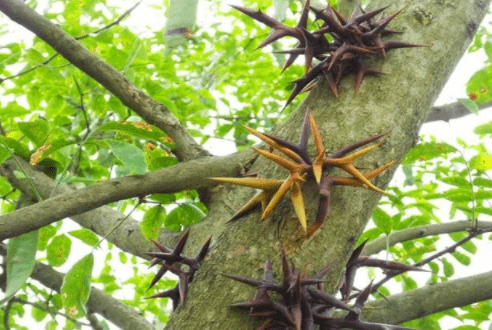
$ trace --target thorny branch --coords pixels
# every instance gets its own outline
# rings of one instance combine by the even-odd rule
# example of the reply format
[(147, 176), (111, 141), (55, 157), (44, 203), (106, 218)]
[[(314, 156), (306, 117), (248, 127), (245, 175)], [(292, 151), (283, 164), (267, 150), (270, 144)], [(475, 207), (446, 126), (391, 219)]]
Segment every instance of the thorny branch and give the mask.
[[(474, 223), (466, 219), (461, 221), (446, 222), (424, 226), (415, 227), (392, 232), (388, 237), (382, 237), (367, 243), (361, 255), (366, 256), (376, 254), (385, 249), (387, 245), (392, 246), (402, 242), (412, 240), (417, 238), (463, 231), (473, 228)], [(486, 221), (477, 221), (477, 229), (482, 230), (492, 230), (492, 222)]]
[[(449, 253), (453, 253), (458, 247), (464, 244), (477, 236), (488, 232), (492, 232), (492, 229), (483, 230), (472, 228), (469, 231), (469, 235), (458, 242), (441, 251), (434, 254), (425, 259), (418, 262), (413, 265), (415, 267), (420, 267), (427, 264), (432, 261), (444, 255)], [(379, 287), (394, 277), (405, 272), (403, 271), (387, 271), (386, 277), (373, 285), (371, 292), (372, 293), (376, 292)], [(358, 293), (351, 296), (351, 299), (355, 298), (361, 293)]]

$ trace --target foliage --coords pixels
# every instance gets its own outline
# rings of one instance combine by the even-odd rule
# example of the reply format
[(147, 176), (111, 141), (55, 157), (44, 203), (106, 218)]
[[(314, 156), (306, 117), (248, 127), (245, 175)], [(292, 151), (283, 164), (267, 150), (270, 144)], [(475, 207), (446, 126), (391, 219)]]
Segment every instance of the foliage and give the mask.
[[(166, 48), (163, 32), (150, 29), (143, 37), (123, 23), (81, 39), (81, 43), (114, 67), (159, 102), (167, 106), (201, 144), (218, 139), (232, 140), (232, 149), (242, 150), (253, 144), (242, 124), (265, 132), (287, 116), (301, 102), (299, 97), (279, 116), (278, 111), (290, 93), (292, 81), (303, 74), (303, 64), (297, 63), (280, 75), (278, 67), (284, 56), (254, 50), (259, 43), (257, 36), (266, 36), (270, 31), (238, 12), (221, 8), (219, 2), (203, 1), (215, 11), (208, 28), (196, 28), (185, 44), (172, 49)], [(46, 159), (56, 168), (57, 184), (74, 183), (82, 188), (110, 178), (142, 174), (175, 165), (178, 161), (172, 153), (175, 144), (168, 136), (130, 111), (117, 98), (60, 56), (40, 66), (55, 53), (52, 48), (35, 36), (26, 40), (11, 40), (0, 48), (0, 122), (7, 135), (0, 137), (0, 163), (5, 162), (13, 153), (41, 167)], [(108, 244), (93, 252), (96, 260), (105, 266), (95, 268), (91, 275), (94, 258), (93, 253), (81, 258), (80, 249), (90, 250), (98, 246), (98, 237), (89, 230), (65, 221), (39, 229), (39, 237), (29, 234), (9, 240), (6, 274), (17, 274), (7, 281), (7, 297), (16, 293), (16, 297), (47, 306), (49, 313), (18, 303), (11, 303), (7, 319), (12, 329), (27, 329), (26, 312), (48, 329), (71, 329), (77, 327), (74, 321), (56, 316), (54, 312), (83, 317), (91, 283), (106, 293), (123, 297), (122, 301), (149, 319), (165, 324), (167, 301), (142, 299), (158, 291), (146, 290), (142, 283), (151, 283), (152, 274), (141, 271), (142, 262)], [(491, 123), (481, 123), (474, 131), (481, 142), (455, 141), (438, 141), (428, 136), (408, 154), (403, 163), (404, 185), (387, 188), (390, 193), (373, 212), (373, 222), (359, 239), (371, 241), (398, 230), (461, 219), (474, 220), (489, 220), (492, 215), (492, 153), (490, 149)], [(148, 239), (155, 239), (160, 229), (178, 230), (200, 221), (208, 212), (199, 200), (197, 191), (184, 191), (173, 194), (155, 194), (140, 201), (127, 200), (111, 205), (118, 211), (127, 213), (136, 206), (135, 217), (141, 220), (141, 230)], [(113, 7), (107, 0), (65, 1), (51, 0), (44, 15), (73, 36), (82, 36), (112, 22), (128, 8)], [(476, 242), (468, 241), (451, 254), (428, 263), (433, 272), (418, 278), (408, 275), (398, 275), (396, 281), (404, 291), (425, 283), (430, 284), (449, 281), (462, 266), (468, 266), (477, 250)], [(488, 57), (487, 63), (467, 82), (467, 107), (471, 109), (492, 100), (492, 92), (488, 86), (492, 72), (492, 44), (490, 32), (484, 27), (479, 29), (469, 52), (483, 50)], [(406, 326), (423, 329), (441, 329), (440, 322), (446, 315), (456, 319), (462, 330), (482, 326), (492, 313), (492, 304), (486, 301), (407, 322)], [(409, 264), (420, 261), (450, 242), (462, 240), (467, 233), (460, 233), (419, 238), (389, 247), (390, 259)], [(27, 279), (34, 266), (33, 246), (37, 246), (36, 259), (67, 273), (61, 295)], [(4, 178), (0, 176), (1, 213), (13, 212), (21, 194)], [(286, 26), (294, 22), (292, 12), (300, 11), (300, 5), (292, 1), (287, 12)], [(250, 8), (270, 8), (271, 1), (247, 1), (243, 3)], [(173, 288), (177, 281), (166, 279), (159, 282), (159, 291)], [(12, 27), (1, 23), (0, 36), (5, 41)], [(379, 292), (387, 295), (397, 291), (394, 285), (379, 288)], [(164, 8), (157, 4), (155, 14), (164, 16)], [(32, 71), (9, 79), (5, 78), (35, 67)], [(492, 239), (492, 235), (482, 235), (474, 239)], [(70, 286), (78, 286), (81, 290), (69, 290)], [(3, 319), (6, 308), (0, 314)]]

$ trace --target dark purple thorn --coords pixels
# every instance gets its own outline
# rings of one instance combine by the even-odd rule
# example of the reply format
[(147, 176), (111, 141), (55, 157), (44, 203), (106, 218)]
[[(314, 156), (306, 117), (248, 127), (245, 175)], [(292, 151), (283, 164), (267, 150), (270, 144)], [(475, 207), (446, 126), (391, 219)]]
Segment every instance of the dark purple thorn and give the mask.
[(293, 151), (299, 155), (305, 163), (309, 165), (312, 164), (311, 160), (308, 153), (308, 148), (307, 148), (310, 131), (309, 115), (309, 111), (307, 109), (304, 115), (303, 122), (298, 143), (296, 144), (284, 140), (269, 134), (264, 134), (273, 140), (280, 145), (289, 149)]
[(237, 281), (241, 282), (248, 285), (257, 287), (262, 285), (262, 283), (263, 282), (259, 281), (245, 277), (232, 275), (226, 274), (219, 274), (225, 277), (230, 278)]
[(189, 236), (190, 231), (188, 228), (184, 233), (182, 237), (180, 238), (176, 244), (172, 253), (176, 255), (180, 255), (184, 247)]
[(342, 148), (327, 157), (327, 159), (340, 158), (344, 156), (344, 155), (365, 145), (375, 141), (381, 138), (389, 133), (389, 131), (386, 131), (386, 132), (378, 134), (374, 136), (357, 142), (351, 145)]
[(173, 251), (172, 250), (166, 247), (162, 244), (157, 241), (153, 240), (151, 240), (154, 244), (160, 251), (161, 252), (165, 253), (169, 253)]
[(358, 320), (363, 307), (368, 298), (370, 294), (372, 289), (372, 285), (373, 281), (371, 280), (370, 284), (358, 295), (355, 303), (352, 307), (353, 311), (349, 312), (349, 314), (344, 318), (347, 320)]
[(211, 242), (212, 237), (209, 237), (209, 238), (203, 246), (198, 254), (195, 258), (195, 260), (199, 263), (201, 263), (207, 254), (208, 253)]
[(281, 259), (283, 275), (283, 288), (286, 289), (289, 287), (289, 279), (291, 278), (292, 272), (289, 265), (284, 248), (282, 246)]
[(315, 13), (316, 17), (316, 19), (320, 19), (324, 21), (327, 25), (329, 27), (332, 29), (331, 31), (335, 32), (340, 35), (346, 37), (347, 35), (346, 31), (345, 31), (340, 23), (336, 21), (334, 17), (328, 13), (326, 13), (311, 6), (310, 9)]
[(184, 257), (180, 256), (182, 255), (177, 255), (173, 253), (168, 253), (152, 252), (148, 252), (144, 254), (151, 256), (155, 259), (158, 259), (166, 261), (170, 264), (175, 262), (179, 262), (183, 261)]
[(313, 299), (322, 301), (328, 304), (337, 308), (350, 311), (351, 309), (349, 306), (342, 301), (333, 296), (330, 295), (324, 292), (318, 291), (307, 287), (307, 291)]
[(297, 25), (297, 27), (302, 28), (306, 28), (307, 26), (309, 11), (310, 4), (310, 0), (307, 0), (303, 8), (303, 10), (301, 14), (301, 17)]
[(421, 268), (392, 261), (388, 261), (370, 258), (362, 257), (356, 263), (358, 267), (376, 267), (387, 270), (404, 271), (420, 271), (427, 272), (429, 271)]
[(364, 13), (356, 17), (354, 17), (352, 21), (358, 24), (360, 24), (365, 21), (369, 21), (369, 20), (389, 7), (390, 6), (386, 6), (384, 7), (367, 12)]
[(184, 302), (186, 297), (187, 292), (188, 280), (188, 274), (184, 273), (183, 273), (179, 275), (179, 282), (178, 284), (180, 299), (183, 303)]
[(162, 292), (156, 294), (145, 298), (145, 299), (158, 298), (163, 298), (167, 297), (171, 299), (173, 303), (173, 310), (175, 310), (179, 304), (180, 298), (178, 286), (177, 286), (173, 289)]
[(281, 26), (282, 24), (276, 20), (268, 16), (259, 10), (258, 11), (254, 11), (250, 9), (238, 6), (233, 5), (229, 5), (239, 11), (264, 24), (272, 28), (275, 28)]
[(372, 30), (372, 31), (365, 33), (362, 37), (363, 41), (368, 41), (372, 40), (378, 35), (380, 35), (387, 25), (397, 16), (404, 10), (402, 9), (394, 14), (384, 19), (383, 19), (377, 23), (377, 27)]
[(406, 42), (396, 41), (388, 41), (384, 43), (384, 47), (386, 50), (400, 48), (410, 48), (425, 47), (429, 47), (426, 45), (422, 45), (414, 44)]
[(147, 290), (153, 287), (163, 276), (167, 271), (168, 270), (164, 267), (161, 267), (152, 280)]

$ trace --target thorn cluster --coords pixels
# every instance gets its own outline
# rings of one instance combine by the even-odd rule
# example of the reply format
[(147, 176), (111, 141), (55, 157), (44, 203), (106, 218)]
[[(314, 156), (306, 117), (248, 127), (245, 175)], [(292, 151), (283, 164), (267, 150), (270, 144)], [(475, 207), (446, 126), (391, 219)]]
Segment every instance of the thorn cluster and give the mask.
[[(385, 28), (393, 19), (400, 14), (401, 10), (388, 17), (382, 17), (376, 21), (375, 16), (384, 11), (387, 7), (381, 8), (366, 12), (357, 10), (348, 18), (344, 17), (328, 4), (325, 9), (319, 10), (310, 6), (310, 1), (306, 0), (299, 22), (295, 27), (289, 27), (261, 12), (237, 6), (231, 6), (256, 20), (272, 28), (273, 32), (256, 48), (261, 48), (288, 35), (300, 41), (296, 48), (278, 52), (290, 55), (283, 68), (284, 70), (289, 67), (300, 54), (305, 56), (305, 75), (294, 82), (295, 86), (285, 105), (286, 106), (300, 93), (312, 89), (318, 76), (324, 76), (328, 82), (330, 90), (338, 97), (338, 88), (342, 79), (349, 74), (354, 74), (356, 92), (358, 92), (365, 75), (383, 73), (366, 67), (365, 60), (369, 55), (385, 55), (387, 50), (408, 47), (421, 47), (410, 43), (395, 41), (383, 41), (383, 37), (394, 34), (399, 32)], [(316, 20), (322, 20), (321, 26), (315, 31), (308, 31), (307, 26), (309, 10), (315, 13)], [(320, 60), (317, 64), (313, 66), (313, 59)]]
[[(214, 182), (227, 183), (261, 189), (254, 197), (233, 216), (231, 220), (237, 219), (249, 212), (258, 205), (262, 205), (262, 220), (268, 217), (288, 191), (290, 191), (292, 203), (303, 230), (310, 236), (320, 228), (328, 214), (330, 203), (330, 196), (331, 188), (336, 185), (344, 185), (358, 187), (364, 187), (383, 194), (385, 192), (374, 185), (369, 181), (396, 163), (392, 161), (366, 173), (362, 173), (352, 164), (355, 160), (380, 145), (378, 144), (372, 145), (355, 152), (351, 152), (383, 137), (386, 133), (379, 134), (343, 148), (330, 155), (326, 154), (316, 122), (312, 115), (306, 110), (300, 136), (299, 143), (295, 144), (269, 134), (260, 133), (250, 127), (245, 127), (248, 131), (261, 139), (273, 149), (278, 151), (290, 159), (284, 158), (270, 151), (259, 149), (254, 149), (257, 153), (277, 163), (290, 172), (286, 180), (267, 179), (251, 177), (245, 178), (211, 178)], [(318, 206), (318, 214), (316, 220), (308, 230), (303, 198), (301, 188), (302, 184), (312, 177), (316, 179), (320, 192), (320, 198)], [(331, 176), (323, 173), (326, 169), (337, 167), (349, 173), (353, 177), (345, 177)], [(316, 146), (317, 156), (312, 160), (308, 152), (308, 141), (310, 130)]]
[[(342, 293), (342, 297), (347, 297), (344, 301), (337, 298), (325, 292), (322, 285), (323, 279), (333, 266), (329, 265), (310, 277), (305, 274), (301, 275), (298, 269), (290, 266), (283, 249), (282, 252), (282, 267), (283, 279), (282, 283), (275, 283), (271, 263), (268, 259), (264, 266), (264, 281), (238, 276), (224, 274), (224, 276), (257, 288), (256, 293), (252, 301), (230, 305), (234, 308), (248, 309), (251, 316), (267, 318), (256, 330), (279, 329), (312, 330), (315, 325), (324, 330), (344, 328), (348, 329), (371, 330), (403, 330), (408, 328), (399, 326), (365, 322), (359, 319), (363, 307), (369, 296), (372, 287), (372, 283), (360, 293), (352, 306), (348, 306), (349, 298)], [(394, 262), (389, 263), (382, 260), (359, 257), (365, 242), (355, 250), (346, 267), (349, 274), (349, 269), (354, 270), (361, 266), (381, 267), (386, 269), (401, 270), (423, 270), (418, 268)], [(336, 309), (349, 312), (344, 318), (332, 317)], [(272, 299), (270, 295), (272, 291), (280, 300)], [(347, 284), (341, 287), (348, 288)], [(352, 276), (350, 282), (354, 283)], [(350, 294), (350, 289), (345, 292)], [(351, 272), (355, 277), (355, 271)]]
[[(152, 257), (150, 268), (160, 263), (161, 267), (151, 282), (148, 288), (149, 289), (155, 285), (163, 276), (168, 270), (179, 277), (179, 283), (175, 288), (158, 293), (146, 298), (158, 298), (169, 297), (173, 302), (173, 310), (177, 307), (180, 302), (184, 302), (187, 292), (188, 284), (192, 282), (196, 271), (208, 252), (211, 241), (211, 238), (208, 239), (195, 258), (189, 258), (183, 255), (182, 252), (189, 235), (189, 230), (187, 230), (175, 245), (174, 250), (169, 249), (160, 243), (152, 240), (160, 252), (151, 252), (146, 254)], [(173, 263), (181, 263), (189, 267), (187, 271), (186, 271), (174, 266)]]

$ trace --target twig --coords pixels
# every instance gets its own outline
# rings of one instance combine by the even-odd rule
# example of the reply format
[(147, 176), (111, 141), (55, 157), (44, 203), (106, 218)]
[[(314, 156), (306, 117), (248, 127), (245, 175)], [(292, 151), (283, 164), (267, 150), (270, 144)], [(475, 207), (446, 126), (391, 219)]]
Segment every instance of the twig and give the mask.
[(78, 321), (77, 319), (70, 317), (70, 316), (63, 313), (58, 312), (51, 309), (42, 305), (42, 304), (30, 302), (26, 300), (17, 297), (13, 297), (10, 301), (32, 306), (36, 308), (47, 312), (51, 314), (58, 315), (62, 316), (76, 324), (87, 326), (91, 326), (91, 324)]
[(100, 239), (98, 243), (94, 246), (93, 250), (99, 247), (102, 242), (107, 239), (108, 236), (110, 235), (118, 228), (123, 224), (125, 220), (129, 218), (131, 215), (142, 202), (142, 200), (140, 197), (137, 203), (131, 211), (121, 219), (119, 223), (112, 228), (105, 236)]
[[(2, 136), (6, 136), (6, 132), (1, 122), (1, 119), (0, 122), (0, 133)], [(0, 82), (1, 84), (1, 79)]]
[(60, 54), (56, 53), (55, 54), (51, 56), (46, 60), (42, 62), (35, 66), (20, 72), (14, 75), (3, 78), (0, 78), (0, 84), (5, 81), (13, 79), (25, 74), (26, 74), (37, 69), (38, 68), (47, 64), (50, 62)]
[[(83, 35), (73, 38), (79, 41), (86, 38), (92, 35), (97, 34), (118, 24), (136, 8), (141, 2), (140, 0), (132, 7), (111, 23), (101, 28)], [(59, 55), (59, 53), (55, 53), (48, 58), (44, 61), (30, 68), (20, 72), (14, 75), (3, 78), (0, 78), (0, 84), (5, 81), (13, 79), (33, 71), (42, 66), (44, 66), (51, 62), (55, 58)], [(0, 131), (1, 135), (6, 135), (2, 128)]]
[[(407, 241), (429, 236), (432, 236), (457, 232), (467, 231), (473, 228), (474, 224), (468, 220), (459, 220), (461, 221), (448, 222), (416, 227), (401, 230), (392, 232), (391, 234), (387, 236), (389, 245), (392, 246)], [(367, 243), (361, 255), (364, 256), (368, 256), (376, 254), (385, 249), (386, 245), (386, 236)], [(492, 229), (492, 222), (488, 221), (478, 221), (478, 229), (487, 230)]]
[[(492, 229), (486, 230), (479, 230), (471, 228), (469, 232), (471, 234), (453, 245), (437, 253), (436, 253), (429, 257), (418, 262), (413, 265), (415, 267), (420, 267), (448, 253), (455, 252), (456, 248), (460, 246), (469, 241), (477, 236), (487, 232), (491, 232)], [(401, 274), (406, 271), (393, 271), (388, 273), (387, 273), (386, 277), (377, 283), (373, 285), (371, 292), (372, 293), (376, 292), (379, 287), (394, 277)], [(351, 296), (350, 299), (356, 298), (359, 294), (358, 293)]]
[(114, 21), (107, 25), (99, 29), (81, 36), (75, 38), (76, 40), (80, 40), (88, 37), (92, 34), (97, 34), (116, 25), (117, 25), (127, 16), (143, 1), (141, 0), (125, 12)]
[(92, 311), (88, 310), (86, 318), (89, 320), (90, 324), (91, 327), (95, 330), (104, 330), (103, 326), (100, 323), (96, 316)]
[(8, 304), (5, 306), (3, 318), (3, 323), (5, 330), (9, 330), (11, 329), (9, 323), (9, 316), (11, 308), (13, 302), (14, 301), (10, 300), (6, 303)]
[(83, 139), (84, 141), (90, 133), (90, 127), (87, 114), (85, 107), (84, 100), (84, 94), (82, 91), (79, 83), (75, 76), (73, 76), (79, 94), (80, 96), (80, 105), (79, 107), (82, 111), (84, 115), (86, 126), (87, 131), (84, 136)]

